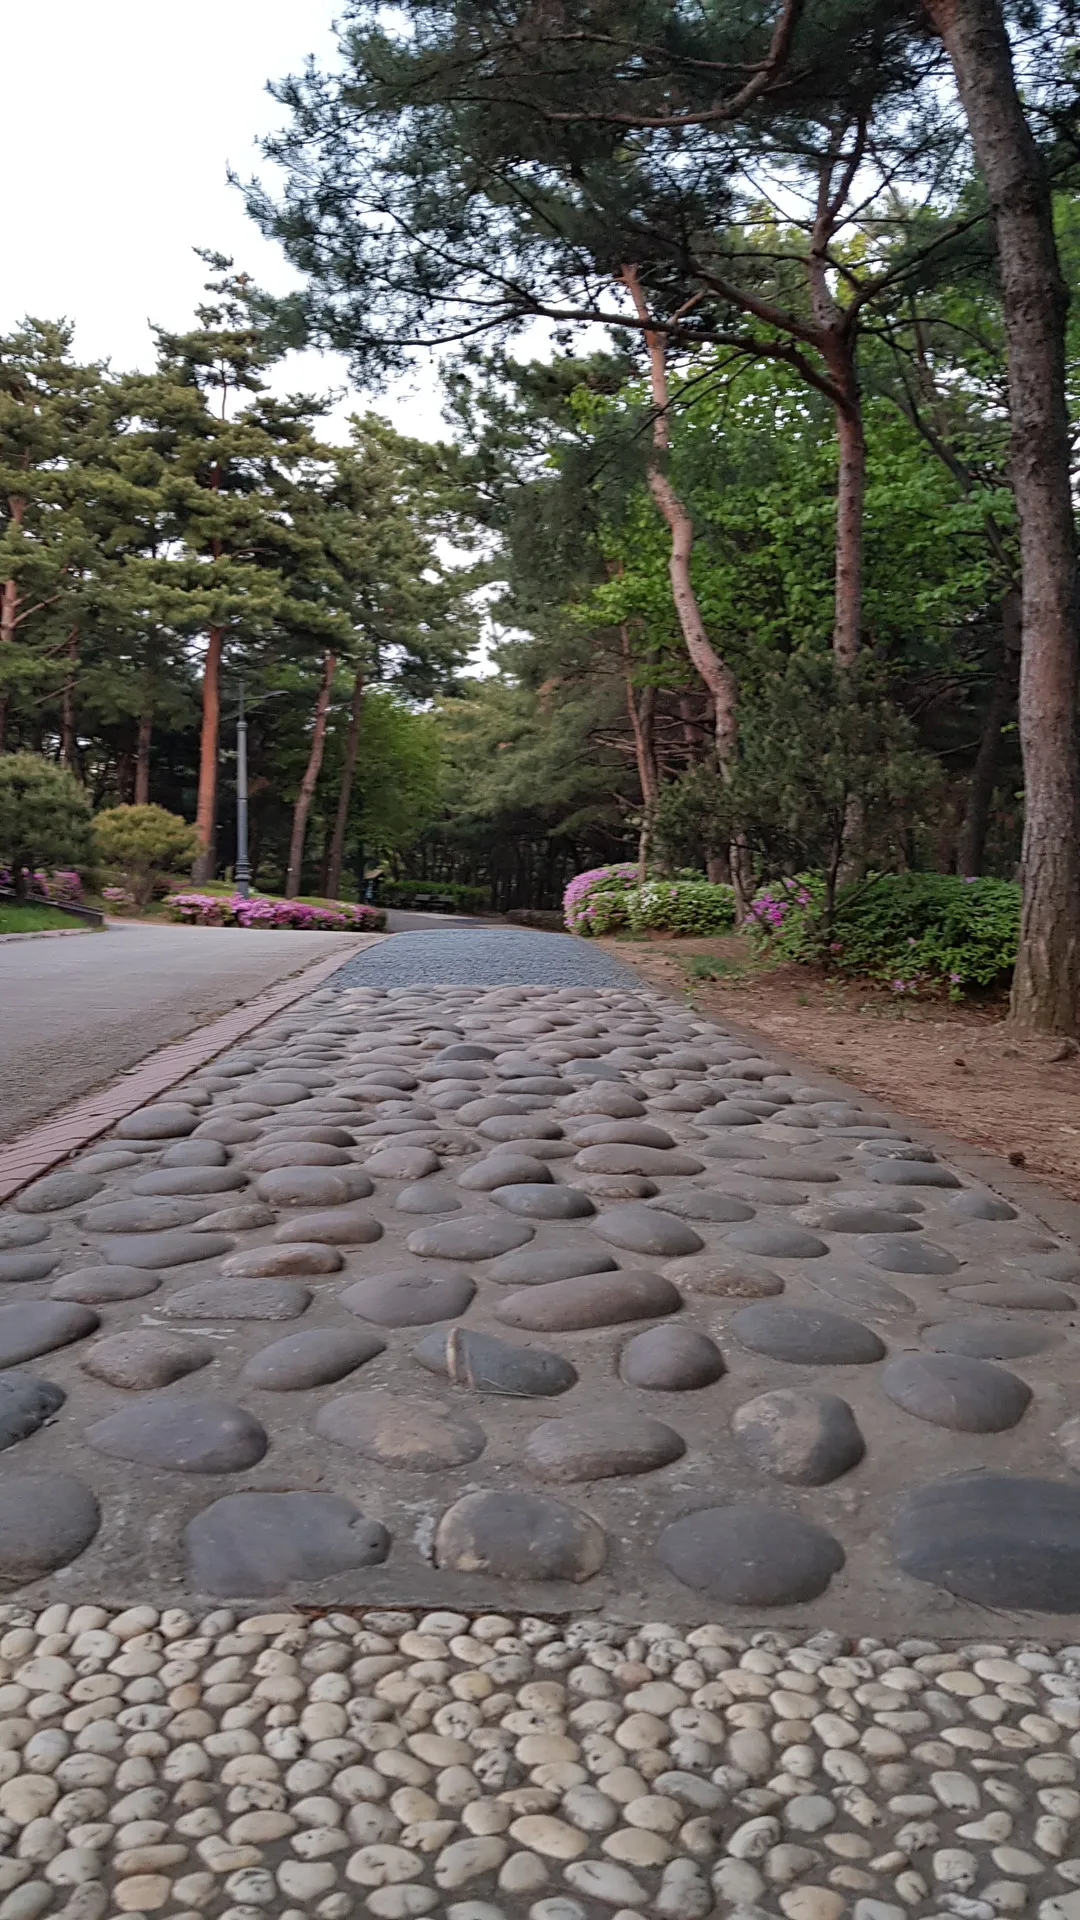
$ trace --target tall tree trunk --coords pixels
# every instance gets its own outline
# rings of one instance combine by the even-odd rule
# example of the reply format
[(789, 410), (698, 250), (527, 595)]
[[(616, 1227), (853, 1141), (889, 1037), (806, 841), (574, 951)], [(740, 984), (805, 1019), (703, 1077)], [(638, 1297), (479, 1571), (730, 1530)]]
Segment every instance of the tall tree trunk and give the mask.
[(1055, 244), (1050, 185), (1019, 98), (1000, 0), (927, 0), (927, 11), (948, 53), (994, 216), (1007, 352), (1011, 436), (1010, 469), (1018, 516), (1022, 574), (1022, 650), (1019, 699), (1019, 727), (1024, 769), (1023, 900), (1019, 948), (1012, 991), (1011, 1018), (1023, 1028), (1076, 1034), (1080, 1029), (1080, 757), (1076, 716), (1080, 689), (1080, 612), (1077, 600), (1077, 548), (1070, 483), (1068, 422), (1065, 395), (1065, 327), (1068, 299)]
[(328, 706), (336, 664), (336, 654), (327, 652), (316, 702), (310, 753), (294, 808), (285, 895), (289, 899), (296, 898), (300, 889), (304, 844), (308, 819), (324, 752)]
[(963, 876), (974, 876), (982, 872), (987, 833), (996, 780), (1001, 734), (1014, 700), (1021, 640), (1021, 608), (1019, 590), (1010, 587), (1001, 603), (1003, 638), (1002, 653), (983, 723), (979, 746), (970, 781), (957, 849), (958, 869)]
[(192, 869), (193, 880), (198, 884), (213, 879), (215, 861), (214, 841), (215, 835), (220, 708), (220, 672), (224, 631), (216, 626), (210, 628), (202, 685), (202, 716), (196, 822), (198, 850)]
[(79, 640), (79, 629), (74, 625), (69, 634), (67, 644), (68, 670), (61, 696), (61, 758), (63, 765), (72, 771), (76, 771), (76, 743), (74, 697)]
[(154, 713), (152, 697), (148, 689), (144, 697), (144, 705), (139, 717), (136, 748), (135, 795), (135, 805), (147, 805), (150, 800), (150, 761)]
[[(18, 616), (19, 595), (16, 579), (8, 578), (0, 588), (0, 647), (14, 642)], [(10, 702), (6, 689), (0, 687), (0, 752), (5, 751), (7, 722)], [(25, 512), (26, 499), (17, 496), (9, 498), (11, 524), (21, 526)]]
[(628, 624), (624, 621), (620, 627), (626, 703), (634, 744), (642, 807), (638, 855), (639, 884), (645, 883), (653, 820), (658, 793), (658, 778), (652, 729), (655, 706), (655, 687), (644, 688), (639, 702), (633, 679), (632, 649)]
[(709, 638), (690, 576), (694, 532), (691, 515), (671, 484), (665, 468), (670, 445), (668, 385), (665, 336), (647, 327), (648, 311), (637, 268), (628, 264), (621, 275), (641, 320), (649, 362), (653, 417), (653, 457), (649, 464), (648, 485), (671, 534), (669, 573), (674, 602), (687, 651), (693, 664), (712, 697), (714, 703), (716, 752), (722, 778), (732, 780), (737, 750), (737, 685), (733, 672), (715, 650)]
[(863, 536), (866, 471), (866, 447), (861, 401), (854, 369), (849, 357), (847, 402), (835, 409), (839, 461), (836, 512), (833, 653), (838, 666), (846, 668), (854, 664), (861, 644), (862, 612)]
[(365, 691), (364, 667), (358, 664), (354, 680), (337, 806), (332, 836), (326, 886), (326, 897), (332, 899), (339, 897), (346, 834), (357, 760), (362, 708)]

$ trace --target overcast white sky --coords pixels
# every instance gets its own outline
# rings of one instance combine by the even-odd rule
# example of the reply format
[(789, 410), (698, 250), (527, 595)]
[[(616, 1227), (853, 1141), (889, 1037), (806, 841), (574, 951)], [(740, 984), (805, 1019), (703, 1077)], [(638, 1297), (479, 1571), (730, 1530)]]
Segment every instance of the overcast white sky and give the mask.
[[(80, 357), (110, 360), (118, 370), (153, 365), (152, 320), (176, 330), (190, 325), (206, 271), (192, 249), (205, 246), (227, 254), (273, 292), (296, 283), (279, 250), (260, 236), (225, 176), (229, 164), (242, 176), (256, 169), (256, 138), (282, 122), (282, 111), (265, 91), (266, 81), (299, 69), (310, 52), (327, 64), (334, 56), (332, 24), (340, 0), (186, 0), (178, 9), (154, 0), (37, 0), (31, 6), (0, 0), (6, 164), (0, 282), (0, 331), (7, 331), (26, 315), (72, 320)], [(353, 399), (351, 405), (378, 406), (403, 431), (435, 437), (442, 430), (435, 384), (428, 378), (411, 392)], [(274, 385), (319, 392), (346, 384), (343, 362), (307, 353), (291, 358)]]

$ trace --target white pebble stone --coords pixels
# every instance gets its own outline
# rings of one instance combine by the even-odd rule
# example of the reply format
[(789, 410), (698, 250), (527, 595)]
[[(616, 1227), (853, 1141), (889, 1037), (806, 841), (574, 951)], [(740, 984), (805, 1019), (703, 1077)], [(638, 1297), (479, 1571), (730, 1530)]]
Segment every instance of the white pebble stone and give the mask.
[(396, 1884), (384, 1887), (367, 1896), (367, 1908), (380, 1920), (416, 1920), (420, 1916), (428, 1914), (438, 1904), (438, 1896), (434, 1889), (412, 1884)]
[(472, 1837), (452, 1843), (444, 1848), (435, 1862), (434, 1875), (436, 1886), (445, 1891), (451, 1891), (486, 1873), (498, 1871), (509, 1850), (507, 1842), (499, 1836)]
[(976, 1858), (969, 1850), (957, 1848), (942, 1848), (934, 1853), (932, 1863), (934, 1878), (941, 1883), (965, 1892), (973, 1885), (977, 1875), (978, 1865)]
[(346, 1877), (356, 1884), (376, 1888), (418, 1878), (422, 1870), (422, 1861), (418, 1856), (398, 1846), (385, 1844), (363, 1846), (350, 1858), (346, 1866)]
[(566, 1881), (584, 1897), (594, 1899), (608, 1906), (619, 1908), (627, 1907), (636, 1909), (645, 1905), (649, 1898), (646, 1888), (626, 1869), (613, 1862), (589, 1861), (573, 1861), (565, 1870)]
[(500, 1891), (510, 1895), (524, 1895), (532, 1893), (546, 1885), (549, 1879), (549, 1869), (540, 1857), (529, 1851), (521, 1851), (508, 1856), (499, 1871), (497, 1883)]
[(310, 1864), (287, 1860), (278, 1867), (277, 1878), (282, 1891), (289, 1897), (308, 1903), (331, 1891), (336, 1881), (336, 1872), (333, 1866), (326, 1864)]
[(514, 1821), (510, 1828), (511, 1837), (521, 1846), (548, 1858), (571, 1861), (587, 1850), (588, 1844), (582, 1832), (575, 1827), (550, 1815), (526, 1815)]

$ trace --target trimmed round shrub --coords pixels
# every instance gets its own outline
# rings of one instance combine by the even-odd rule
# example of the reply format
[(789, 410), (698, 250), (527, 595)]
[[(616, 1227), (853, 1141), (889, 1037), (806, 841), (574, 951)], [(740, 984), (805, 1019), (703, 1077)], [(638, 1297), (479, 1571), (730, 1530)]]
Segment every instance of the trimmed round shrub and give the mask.
[(664, 932), (674, 936), (708, 935), (729, 932), (734, 928), (736, 916), (734, 889), (730, 885), (699, 880), (649, 881), (626, 896), (628, 921), (632, 932)]
[(573, 877), (564, 891), (563, 900), (564, 923), (568, 931), (586, 936), (599, 936), (627, 926), (625, 895), (637, 885), (638, 869), (634, 863), (619, 863), (588, 870)]
[(155, 804), (117, 806), (99, 813), (92, 824), (96, 858), (109, 869), (140, 907), (148, 904), (161, 877), (174, 868), (188, 865), (197, 851), (197, 829), (182, 818)]
[(36, 869), (79, 864), (88, 852), (91, 808), (84, 790), (72, 773), (41, 756), (28, 752), (0, 755), (0, 867), (7, 869), (14, 892), (24, 898), (33, 890)]

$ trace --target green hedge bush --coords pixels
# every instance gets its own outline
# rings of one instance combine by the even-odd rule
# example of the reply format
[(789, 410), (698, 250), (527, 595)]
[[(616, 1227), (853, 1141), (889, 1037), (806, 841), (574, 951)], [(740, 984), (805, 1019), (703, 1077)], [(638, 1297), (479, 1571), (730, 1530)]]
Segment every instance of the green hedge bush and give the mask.
[(382, 905), (405, 909), (413, 907), (423, 908), (434, 900), (451, 904), (461, 914), (481, 914), (488, 910), (490, 903), (490, 890), (485, 887), (435, 881), (414, 880), (380, 881), (378, 885), (378, 898)]
[(831, 928), (824, 922), (824, 885), (819, 876), (805, 875), (772, 884), (758, 893), (750, 911), (754, 941), (779, 959), (826, 963), (834, 972), (885, 982), (897, 993), (946, 990), (950, 998), (959, 999), (969, 990), (1007, 984), (1015, 961), (1020, 919), (1020, 887), (1013, 882), (993, 878), (907, 872), (872, 876), (839, 889)]
[(728, 932), (735, 926), (735, 896), (732, 886), (703, 880), (648, 880), (644, 885), (625, 896), (628, 920), (631, 932), (663, 932), (676, 936), (708, 935)]

